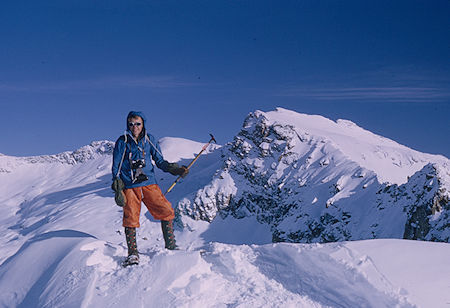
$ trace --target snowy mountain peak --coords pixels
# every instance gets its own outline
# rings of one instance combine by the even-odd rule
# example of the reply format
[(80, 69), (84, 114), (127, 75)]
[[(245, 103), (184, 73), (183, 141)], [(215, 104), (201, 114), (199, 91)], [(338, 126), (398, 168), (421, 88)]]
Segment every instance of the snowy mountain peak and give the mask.
[(387, 138), (375, 134), (360, 127), (351, 121), (339, 119), (335, 122), (322, 116), (302, 114), (281, 108), (276, 108), (278, 110), (266, 113), (259, 111), (252, 114), (247, 118), (264, 123), (259, 125), (278, 127), (278, 131), (282, 127), (288, 127), (292, 130), (291, 137), (295, 135), (302, 141), (327, 143), (331, 151), (338, 151), (348, 159), (357, 163), (362, 167), (375, 172), (380, 183), (385, 182), (399, 184), (405, 183), (408, 177), (421, 169), (429, 162), (440, 164), (448, 164), (448, 159), (442, 156), (421, 153), (399, 144)]
[[(311, 242), (326, 242), (387, 237), (448, 241), (450, 237), (450, 227), (445, 223), (450, 213), (448, 172), (450, 164), (445, 157), (417, 152), (388, 139), (376, 135), (359, 127), (350, 121), (342, 120), (335, 122), (320, 116), (309, 116), (280, 108), (276, 111), (266, 113), (257, 111), (248, 115), (241, 130), (230, 144), (221, 149), (223, 164), (208, 184), (187, 196), (178, 203), (180, 212), (195, 219), (213, 221), (218, 214), (224, 217), (231, 216), (235, 218), (255, 217), (259, 222), (270, 226), (273, 241)], [(434, 181), (428, 180), (426, 176), (433, 177)]]

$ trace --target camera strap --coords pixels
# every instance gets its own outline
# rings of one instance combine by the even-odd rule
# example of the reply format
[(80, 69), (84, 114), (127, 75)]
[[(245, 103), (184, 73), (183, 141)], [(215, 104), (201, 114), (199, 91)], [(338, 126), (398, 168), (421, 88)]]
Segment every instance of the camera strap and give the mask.
[(145, 138), (155, 150), (157, 152), (163, 157), (163, 155), (159, 149), (158, 151), (158, 149), (151, 141), (147, 133), (145, 136)]
[[(142, 170), (143, 169), (139, 168), (135, 170), (132, 167), (130, 169), (132, 182), (134, 183), (138, 178), (141, 172), (142, 174)], [(139, 145), (139, 142), (133, 139), (136, 143), (138, 149), (142, 154), (142, 158), (138, 158), (138, 159), (143, 161), (145, 165), (145, 149)], [(132, 157), (132, 153), (130, 149), (129, 156), (129, 161), (131, 166), (132, 166), (133, 161)]]

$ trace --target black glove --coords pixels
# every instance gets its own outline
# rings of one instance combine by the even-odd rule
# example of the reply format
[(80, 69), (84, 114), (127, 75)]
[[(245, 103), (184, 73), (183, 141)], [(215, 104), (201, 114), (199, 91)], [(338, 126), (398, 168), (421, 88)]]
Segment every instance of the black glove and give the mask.
[(124, 192), (123, 194), (123, 190), (125, 187), (123, 181), (119, 178), (115, 178), (111, 186), (112, 190), (116, 191), (115, 192), (115, 201), (117, 205), (122, 207), (126, 205), (126, 198)]
[(181, 166), (181, 167), (176, 163), (168, 163), (167, 172), (171, 173), (171, 174), (176, 176), (180, 176), (183, 178), (185, 178), (189, 172), (189, 169), (185, 166)]

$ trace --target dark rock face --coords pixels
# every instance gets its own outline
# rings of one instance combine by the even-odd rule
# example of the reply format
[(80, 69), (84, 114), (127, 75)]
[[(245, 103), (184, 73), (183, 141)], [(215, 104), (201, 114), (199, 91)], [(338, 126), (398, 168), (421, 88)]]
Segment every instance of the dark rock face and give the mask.
[(445, 194), (446, 190), (442, 185), (436, 169), (433, 165), (427, 165), (418, 173), (411, 177), (408, 183), (409, 185), (403, 189), (406, 199), (410, 202), (405, 206), (407, 217), (403, 238), (407, 239), (439, 241), (450, 242), (449, 234), (450, 228), (449, 218), (450, 208), (448, 195)]

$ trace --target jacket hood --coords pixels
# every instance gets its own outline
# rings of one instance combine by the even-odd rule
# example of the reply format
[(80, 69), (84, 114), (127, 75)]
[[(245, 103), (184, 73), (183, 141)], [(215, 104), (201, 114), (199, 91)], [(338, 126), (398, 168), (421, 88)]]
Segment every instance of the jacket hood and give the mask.
[(138, 116), (142, 118), (143, 122), (143, 132), (147, 131), (146, 130), (146, 118), (142, 111), (130, 111), (127, 116), (126, 121), (126, 131), (132, 135), (132, 134), (128, 126), (128, 119), (134, 117)]

